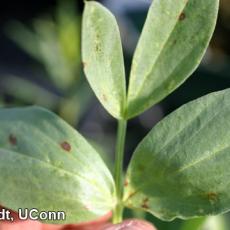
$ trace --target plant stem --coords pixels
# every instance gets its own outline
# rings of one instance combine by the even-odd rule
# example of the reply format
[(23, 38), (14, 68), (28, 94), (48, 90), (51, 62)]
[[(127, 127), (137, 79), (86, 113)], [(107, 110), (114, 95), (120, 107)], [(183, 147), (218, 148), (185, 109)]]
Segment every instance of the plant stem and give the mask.
[(114, 174), (116, 190), (117, 200), (117, 204), (114, 211), (113, 216), (113, 222), (114, 224), (119, 223), (122, 221), (123, 215), (123, 206), (122, 202), (123, 194), (123, 169), (124, 151), (125, 141), (127, 125), (127, 121), (125, 120), (119, 120), (118, 122), (117, 141), (116, 146), (115, 165), (115, 170)]

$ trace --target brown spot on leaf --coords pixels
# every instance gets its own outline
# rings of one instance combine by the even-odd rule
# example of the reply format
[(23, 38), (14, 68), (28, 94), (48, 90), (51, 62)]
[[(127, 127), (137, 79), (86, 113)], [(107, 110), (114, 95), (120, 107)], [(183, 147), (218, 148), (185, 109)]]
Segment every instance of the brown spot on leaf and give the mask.
[(206, 194), (206, 196), (210, 202), (214, 202), (213, 203), (218, 201), (218, 194), (214, 192), (210, 192)]
[(83, 69), (85, 69), (87, 64), (85, 63), (87, 62), (82, 62)]
[(139, 172), (140, 171), (144, 171), (145, 167), (143, 164), (139, 164), (138, 167)]
[(145, 198), (142, 203), (141, 207), (145, 209), (149, 209), (149, 199), (147, 198)]
[(179, 20), (182, 21), (186, 18), (186, 16), (184, 12), (182, 12), (179, 16)]
[(101, 52), (101, 47), (99, 43), (98, 42), (95, 46), (95, 51), (97, 52)]
[(16, 145), (17, 143), (17, 138), (12, 134), (10, 134), (9, 137), (9, 141), (11, 145)]
[(107, 98), (105, 94), (102, 94), (102, 98), (106, 103), (107, 99)]
[(69, 152), (71, 149), (71, 145), (67, 142), (65, 141), (60, 144), (62, 148), (63, 150), (64, 148), (64, 150)]
[(127, 178), (124, 183), (124, 186), (127, 187), (128, 185), (129, 184)]
[(138, 191), (131, 191), (129, 194), (127, 199), (129, 199), (133, 197)]

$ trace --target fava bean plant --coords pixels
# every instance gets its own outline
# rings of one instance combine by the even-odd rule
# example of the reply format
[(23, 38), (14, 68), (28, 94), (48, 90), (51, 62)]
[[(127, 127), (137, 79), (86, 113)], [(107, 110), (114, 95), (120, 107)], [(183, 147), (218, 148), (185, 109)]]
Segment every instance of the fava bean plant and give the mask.
[(126, 171), (123, 175), (123, 163), (127, 121), (140, 114), (163, 99), (185, 81), (198, 66), (206, 50), (215, 27), (219, 3), (218, 0), (154, 0), (150, 7), (144, 27), (133, 58), (128, 87), (126, 91), (125, 73), (121, 42), (118, 27), (114, 16), (100, 4), (94, 1), (86, 1), (83, 17), (82, 38), (82, 55), (84, 70), (90, 85), (103, 106), (118, 122), (116, 153), (114, 177), (110, 172), (93, 147), (76, 131), (56, 115), (40, 107), (8, 108), (0, 110), (0, 204), (15, 211), (19, 208), (35, 208), (46, 211), (66, 211), (66, 223), (78, 223), (93, 220), (113, 210), (113, 223), (122, 222), (124, 208), (144, 210), (163, 220), (170, 221), (176, 218), (188, 219), (199, 216), (214, 215), (226, 212), (230, 209), (230, 169), (230, 90), (228, 89), (210, 94), (184, 105), (158, 123), (137, 147)]

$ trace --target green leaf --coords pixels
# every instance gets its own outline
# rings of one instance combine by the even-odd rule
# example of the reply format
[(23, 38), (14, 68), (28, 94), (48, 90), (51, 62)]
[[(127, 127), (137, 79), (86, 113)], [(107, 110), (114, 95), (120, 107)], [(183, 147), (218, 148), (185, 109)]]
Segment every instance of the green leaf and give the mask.
[(207, 218), (203, 217), (201, 218), (197, 218), (188, 220), (183, 222), (182, 227), (181, 225), (180, 230), (201, 230), (201, 228)]
[(124, 115), (124, 108), (126, 97), (124, 65), (121, 42), (118, 27), (115, 18), (108, 10), (98, 3), (91, 1), (86, 3), (83, 17), (82, 40), (82, 50), (84, 71), (90, 84), (96, 95), (102, 104), (108, 111), (112, 115), (116, 118), (122, 118)]
[(56, 115), (44, 109), (37, 107), (27, 107), (29, 108), (1, 109), (0, 113), (0, 204), (16, 211), (20, 208), (36, 208), (43, 211), (65, 211), (66, 215), (66, 221), (56, 221), (63, 223), (79, 222), (92, 220), (104, 215), (114, 208), (114, 184), (110, 173), (101, 159), (95, 151), (85, 140), (82, 136)]
[(230, 161), (230, 89), (210, 94), (197, 100), (191, 102), (183, 106), (158, 123), (139, 145), (135, 151), (128, 169), (126, 183), (124, 202), (128, 207), (146, 210), (162, 220), (171, 220), (177, 217), (184, 219), (211, 214), (217, 214), (225, 212), (230, 209), (229, 179), (230, 175), (229, 165)]
[[(226, 219), (228, 220), (228, 218), (224, 216), (211, 216), (213, 217), (208, 217), (206, 221), (202, 227), (201, 230), (225, 230), (229, 229)], [(191, 230), (193, 230), (192, 227)]]
[(154, 0), (150, 8), (144, 28), (136, 50), (134, 55), (131, 72), (128, 96), (128, 106), (127, 117), (129, 118), (139, 114), (161, 100), (173, 91), (189, 77), (199, 64), (207, 47), (214, 29), (216, 21), (218, 9), (218, 0)]

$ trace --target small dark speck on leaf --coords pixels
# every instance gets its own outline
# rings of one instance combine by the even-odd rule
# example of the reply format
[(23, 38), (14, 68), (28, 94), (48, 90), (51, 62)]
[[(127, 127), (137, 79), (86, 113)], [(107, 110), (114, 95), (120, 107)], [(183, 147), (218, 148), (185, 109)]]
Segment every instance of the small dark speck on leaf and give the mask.
[(99, 44), (96, 44), (95, 48), (96, 52), (101, 52), (101, 48)]
[(85, 63), (87, 62), (82, 62), (83, 69), (85, 69), (87, 64)]
[(127, 178), (124, 183), (124, 186), (127, 187), (128, 185), (129, 184)]
[(214, 192), (210, 192), (206, 194), (206, 196), (210, 202), (217, 202), (218, 198), (218, 194)]
[(17, 138), (12, 134), (9, 135), (9, 140), (10, 144), (15, 145), (17, 144)]
[(179, 20), (182, 21), (186, 18), (186, 16), (184, 12), (182, 12), (179, 16)]
[(103, 94), (102, 97), (105, 102), (107, 101), (107, 98), (105, 94)]
[(149, 209), (149, 206), (148, 202), (149, 204), (149, 199), (147, 198), (146, 197), (143, 201), (142, 205), (140, 206), (145, 209)]
[(140, 171), (144, 171), (145, 167), (143, 164), (139, 164), (138, 167), (138, 168)]
[(138, 191), (132, 191), (134, 192), (130, 192), (128, 196), (128, 199), (132, 198), (137, 192)]
[(71, 149), (71, 145), (67, 142), (65, 141), (60, 144), (62, 148), (63, 150), (64, 148), (64, 150), (69, 152)]

